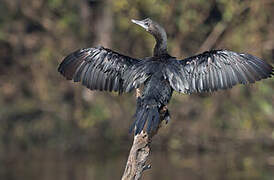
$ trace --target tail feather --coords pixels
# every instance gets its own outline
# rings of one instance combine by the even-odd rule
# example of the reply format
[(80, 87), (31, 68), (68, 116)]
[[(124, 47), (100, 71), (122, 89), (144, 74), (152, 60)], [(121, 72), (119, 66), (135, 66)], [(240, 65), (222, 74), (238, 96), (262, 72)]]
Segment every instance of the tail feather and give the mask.
[(136, 131), (136, 132), (140, 133), (143, 129), (146, 122), (147, 116), (148, 118), (149, 112), (148, 111), (150, 110), (146, 109), (143, 111), (143, 114), (140, 114), (140, 118), (138, 118), (137, 123), (138, 121), (136, 128), (137, 126)]
[(130, 132), (135, 131), (135, 135), (141, 133), (142, 131), (146, 131), (149, 134), (156, 132), (162, 119), (168, 121), (170, 118), (166, 105), (171, 97), (172, 93), (172, 90), (169, 84), (164, 80), (163, 81), (156, 77), (155, 79), (151, 79), (144, 85), (144, 89), (142, 90), (142, 94), (137, 100), (137, 107), (135, 115), (134, 114), (135, 119), (134, 123), (131, 125)]
[[(152, 112), (153, 114), (153, 119), (151, 119), (149, 121), (151, 120), (152, 122), (152, 127), (151, 125), (152, 131), (156, 130), (160, 122), (160, 116), (158, 111), (158, 107), (156, 110), (155, 108)], [(149, 132), (150, 132), (150, 128), (146, 130), (148, 131)]]
[(152, 131), (156, 130), (159, 124), (160, 120), (159, 109), (157, 105), (142, 105), (138, 107), (138, 105), (137, 104), (137, 109), (135, 114), (134, 116), (135, 120), (133, 124), (132, 124), (130, 128), (130, 132), (132, 132), (135, 128), (135, 134), (139, 134), (144, 128), (146, 124), (146, 130), (149, 134)]
[(151, 128), (153, 124), (153, 119), (153, 117), (154, 119), (153, 114), (151, 110), (148, 117), (148, 119), (152, 119), (151, 121), (148, 121), (147, 126), (147, 131), (150, 132), (151, 130)]

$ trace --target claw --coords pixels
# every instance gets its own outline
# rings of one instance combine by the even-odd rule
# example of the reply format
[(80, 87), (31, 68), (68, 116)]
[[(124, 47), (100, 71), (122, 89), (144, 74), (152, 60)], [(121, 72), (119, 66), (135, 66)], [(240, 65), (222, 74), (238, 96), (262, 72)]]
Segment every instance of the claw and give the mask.
[(142, 171), (144, 171), (150, 169), (151, 169), (151, 165), (149, 164), (145, 166), (144, 166)]
[(163, 117), (163, 118), (166, 122), (166, 124), (169, 122), (171, 117), (170, 118), (170, 114), (167, 106), (166, 105), (162, 107), (160, 111), (160, 113)]

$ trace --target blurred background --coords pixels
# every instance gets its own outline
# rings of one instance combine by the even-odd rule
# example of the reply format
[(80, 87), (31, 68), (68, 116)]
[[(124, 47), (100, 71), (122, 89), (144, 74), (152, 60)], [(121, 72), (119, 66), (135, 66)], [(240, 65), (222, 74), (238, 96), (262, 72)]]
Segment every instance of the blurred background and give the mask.
[[(119, 96), (115, 93), (97, 92), (89, 90), (82, 86), (65, 80), (57, 71), (58, 65), (64, 57), (76, 49), (101, 45), (130, 56), (140, 58), (151, 55), (155, 39), (139, 27), (131, 23), (129, 19), (142, 19), (149, 17), (163, 25), (167, 31), (169, 52), (180, 59), (213, 48), (229, 49), (238, 52), (246, 52), (258, 56), (274, 66), (274, 2), (270, 0), (156, 0), (117, 1), (83, 0), (1, 0), (0, 7), (0, 180), (29, 180), (33, 179), (46, 180), (68, 180), (119, 179), (122, 175), (134, 135), (127, 133), (136, 107), (134, 93)], [(175, 93), (169, 106), (172, 118), (169, 124), (161, 129), (157, 136), (153, 138), (151, 158), (152, 169), (144, 173), (143, 179), (150, 180), (188, 179), (225, 180), (271, 180), (274, 176), (274, 114), (273, 110), (274, 98), (274, 78), (245, 86), (239, 85), (230, 90), (217, 92), (213, 94), (191, 95), (191, 96)]]

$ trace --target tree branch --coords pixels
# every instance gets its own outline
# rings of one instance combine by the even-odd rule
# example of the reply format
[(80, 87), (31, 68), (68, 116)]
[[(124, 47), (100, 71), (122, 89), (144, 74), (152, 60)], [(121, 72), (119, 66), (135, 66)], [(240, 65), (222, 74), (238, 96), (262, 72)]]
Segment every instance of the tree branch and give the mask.
[(142, 174), (143, 171), (150, 168), (150, 165), (146, 165), (146, 162), (150, 153), (150, 142), (151, 142), (148, 134), (147, 133), (147, 132), (142, 131), (141, 133), (134, 136), (134, 140), (129, 154), (128, 159), (125, 170), (123, 175), (122, 180), (137, 180), (141, 178)]
[(227, 26), (227, 23), (219, 22), (213, 29), (212, 31), (204, 42), (201, 46), (199, 50), (198, 49), (198, 53), (201, 53), (210, 49), (214, 46), (221, 35), (225, 30)]
[[(155, 132), (149, 134), (143, 130), (140, 134), (136, 134), (134, 137), (133, 144), (130, 151), (124, 173), (122, 177), (122, 180), (138, 180), (141, 178), (143, 171), (144, 171), (151, 168), (150, 164), (146, 165), (151, 148), (150, 145), (152, 141), (152, 137), (157, 134), (158, 130), (162, 126), (160, 125), (164, 118), (165, 111), (167, 110), (166, 105), (160, 112), (160, 122)], [(140, 89), (136, 89), (136, 98), (140, 97), (141, 94)]]
[(235, 18), (236, 17), (238, 17), (248, 9), (250, 5), (250, 3), (246, 4), (247, 3), (242, 3), (241, 5), (237, 7), (237, 10), (234, 10), (232, 13), (232, 18), (231, 16), (230, 20), (224, 21), (226, 20), (221, 21), (215, 25), (215, 26), (209, 35), (200, 47), (197, 53), (198, 54), (211, 49), (216, 43), (222, 34), (223, 34), (230, 24)]

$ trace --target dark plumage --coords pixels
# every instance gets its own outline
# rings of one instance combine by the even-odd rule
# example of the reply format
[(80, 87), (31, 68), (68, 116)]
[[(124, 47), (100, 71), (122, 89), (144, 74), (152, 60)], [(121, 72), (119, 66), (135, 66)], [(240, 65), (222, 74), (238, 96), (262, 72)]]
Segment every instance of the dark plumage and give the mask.
[[(122, 55), (109, 49), (101, 47), (81, 49), (67, 56), (59, 66), (58, 71), (68, 79), (76, 82), (80, 82), (88, 88), (92, 90), (109, 91), (115, 91), (120, 93), (129, 92), (144, 83), (144, 88), (142, 94), (137, 100), (137, 107), (135, 115), (135, 120), (130, 129), (135, 129), (136, 134), (141, 132), (145, 126), (148, 133), (156, 129), (159, 124), (160, 118), (159, 111), (167, 105), (172, 95), (173, 90), (180, 92), (189, 94), (216, 91), (220, 89), (227, 89), (237, 84), (242, 84), (253, 83), (259, 80), (271, 77), (273, 74), (273, 67), (260, 59), (252, 55), (224, 50), (213, 50), (182, 60), (178, 60), (167, 53), (167, 36), (165, 30), (158, 24), (148, 18), (141, 21), (132, 20), (132, 22), (139, 25), (155, 37), (156, 43), (153, 56), (141, 59), (137, 59)], [(168, 121), (170, 117), (167, 110), (164, 118)]]

